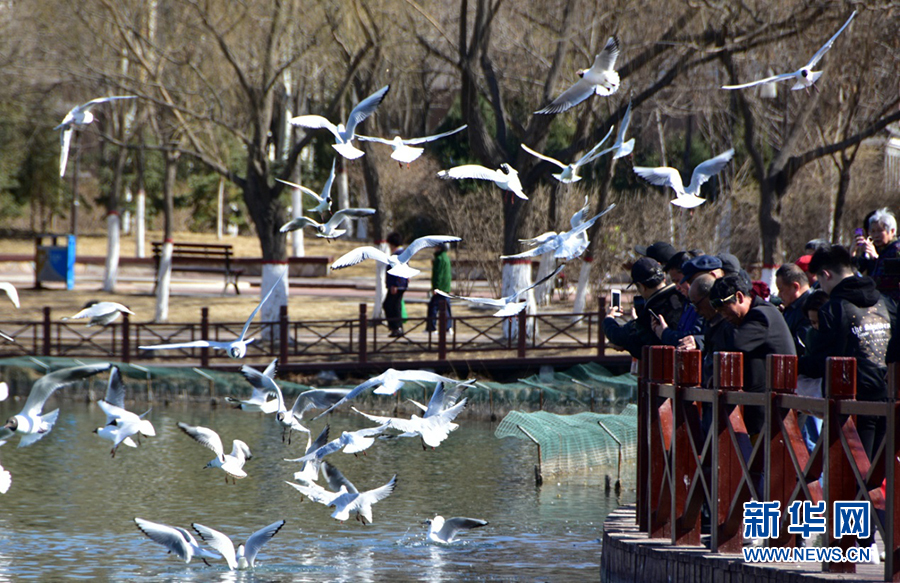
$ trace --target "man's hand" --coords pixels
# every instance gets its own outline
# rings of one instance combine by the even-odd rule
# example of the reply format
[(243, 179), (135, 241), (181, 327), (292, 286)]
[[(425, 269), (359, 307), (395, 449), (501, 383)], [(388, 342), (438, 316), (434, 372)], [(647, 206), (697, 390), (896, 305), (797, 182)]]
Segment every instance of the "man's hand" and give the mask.
[(654, 333), (661, 339), (663, 332), (669, 327), (662, 315), (654, 318), (651, 314), (651, 327)]
[(623, 313), (620, 308), (615, 306), (612, 306), (607, 310), (606, 317), (619, 318), (623, 316)]
[(692, 350), (697, 349), (697, 345), (693, 335), (689, 335), (682, 338), (678, 341), (677, 349), (688, 350)]

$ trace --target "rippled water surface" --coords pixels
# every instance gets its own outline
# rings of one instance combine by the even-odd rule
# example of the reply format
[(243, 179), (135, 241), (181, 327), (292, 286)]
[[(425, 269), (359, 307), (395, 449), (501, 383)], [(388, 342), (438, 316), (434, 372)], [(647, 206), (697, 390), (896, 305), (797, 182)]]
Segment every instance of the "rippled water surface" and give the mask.
[[(201, 581), (458, 581), (473, 580), (564, 581), (599, 579), (600, 542), (603, 518), (620, 502), (603, 494), (599, 472), (592, 484), (579, 480), (534, 487), (535, 448), (527, 442), (493, 437), (494, 424), (466, 420), (438, 449), (425, 451), (415, 439), (380, 441), (358, 458), (338, 452), (329, 458), (361, 491), (385, 484), (395, 472), (399, 482), (393, 495), (374, 506), (374, 523), (364, 526), (352, 519), (342, 524), (329, 518), (332, 510), (311, 502), (284, 483), (299, 467), (282, 459), (301, 456), (306, 444), (305, 436), (296, 437), (291, 445), (283, 444), (273, 418), (229, 409), (190, 406), (156, 407), (149, 415), (159, 434), (136, 449), (121, 447), (115, 459), (110, 459), (108, 443), (90, 432), (105, 420), (97, 406), (64, 401), (58, 424), (48, 436), (31, 447), (16, 449), (17, 437), (0, 450), (0, 463), (14, 475), (11, 491), (0, 497), (0, 580), (98, 579), (102, 580)], [(282, 518), (288, 523), (263, 549), (253, 572), (229, 573), (223, 560), (185, 564), (137, 531), (133, 517), (187, 527), (194, 521), (219, 530), (242, 542), (252, 531)], [(178, 421), (215, 428), (229, 446), (233, 438), (246, 440), (255, 456), (244, 466), (250, 477), (228, 486), (220, 469), (202, 469), (213, 455), (175, 427)], [(491, 525), (465, 534), (452, 545), (427, 544), (421, 522), (435, 515), (482, 517)], [(353, 416), (332, 416), (332, 436), (362, 424)], [(22, 403), (1, 403), (0, 420), (18, 411)]]

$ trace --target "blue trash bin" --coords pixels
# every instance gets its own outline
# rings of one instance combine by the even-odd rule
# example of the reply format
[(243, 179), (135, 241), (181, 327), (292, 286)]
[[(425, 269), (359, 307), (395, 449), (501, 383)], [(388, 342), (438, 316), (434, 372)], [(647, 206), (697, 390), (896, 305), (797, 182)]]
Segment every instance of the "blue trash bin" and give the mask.
[[(38, 236), (36, 240), (35, 271), (35, 287), (40, 289), (42, 282), (65, 282), (67, 290), (74, 289), (74, 270), (76, 254), (76, 235), (49, 235), (52, 244), (46, 245), (42, 243), (45, 236)], [(58, 237), (65, 239), (66, 245), (57, 244)]]

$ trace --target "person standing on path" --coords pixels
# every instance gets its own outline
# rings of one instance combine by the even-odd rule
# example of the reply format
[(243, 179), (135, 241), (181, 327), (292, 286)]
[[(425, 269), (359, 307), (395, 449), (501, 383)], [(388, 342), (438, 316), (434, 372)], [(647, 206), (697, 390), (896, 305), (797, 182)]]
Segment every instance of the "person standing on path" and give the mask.
[[(404, 293), (408, 287), (408, 279), (392, 275), (388, 272), (385, 281), (388, 292), (383, 303), (383, 308), (390, 331), (389, 336), (394, 337), (403, 336), (402, 302)], [(386, 239), (392, 255), (397, 255), (403, 252), (402, 239), (399, 233), (391, 232)]]
[(446, 311), (447, 317), (447, 329), (452, 328), (450, 303), (447, 297), (435, 294), (435, 290), (439, 290), (448, 294), (451, 293), (452, 278), (450, 258), (448, 253), (450, 244), (445, 243), (435, 248), (432, 264), (431, 287), (431, 295), (428, 306), (428, 319), (426, 332), (436, 332), (440, 311)]

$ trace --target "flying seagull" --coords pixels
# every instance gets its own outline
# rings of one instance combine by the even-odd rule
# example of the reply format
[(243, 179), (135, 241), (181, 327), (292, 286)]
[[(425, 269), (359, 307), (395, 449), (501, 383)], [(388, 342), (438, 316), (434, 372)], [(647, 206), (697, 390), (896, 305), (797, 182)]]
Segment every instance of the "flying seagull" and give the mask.
[(404, 139), (399, 136), (395, 136), (391, 141), (383, 138), (357, 135), (357, 138), (362, 141), (367, 141), (385, 144), (391, 146), (393, 151), (391, 157), (399, 163), (401, 168), (404, 163), (408, 166), (413, 161), (417, 159), (423, 152), (425, 148), (413, 147), (414, 146), (437, 140), (457, 133), (467, 128), (467, 124), (453, 130), (439, 134), (409, 139)]
[(243, 328), (239, 337), (235, 340), (230, 342), (226, 342), (206, 340), (200, 340), (188, 342), (145, 346), (138, 346), (143, 350), (157, 350), (174, 349), (197, 348), (209, 347), (210, 348), (227, 351), (228, 356), (234, 359), (243, 358), (247, 352), (247, 346), (255, 340), (254, 338), (246, 339), (246, 336), (253, 319), (275, 290), (280, 285), (287, 273), (286, 269), (266, 295), (249, 316)]
[[(567, 165), (549, 156), (537, 152), (523, 143), (521, 146), (526, 152), (540, 159), (551, 163), (561, 168), (562, 172), (552, 175), (559, 181), (566, 184), (574, 183), (582, 179), (578, 174), (580, 167), (585, 165), (600, 157), (603, 153), (598, 153), (599, 148), (604, 144), (611, 134), (614, 128), (612, 126), (609, 131), (603, 139), (589, 151), (577, 161)], [(610, 150), (605, 150), (604, 153)]]
[(463, 531), (486, 526), (489, 522), (479, 519), (460, 517), (445, 519), (439, 514), (432, 519), (424, 521), (424, 524), (429, 527), (428, 540), (441, 543), (452, 543), (458, 534)]
[[(11, 473), (0, 466), (0, 494), (5, 494), (11, 488)], [(9, 394), (8, 386), (6, 382), (0, 382), (0, 401), (5, 401)], [(1, 446), (4, 442), (5, 441), (0, 441)]]
[(671, 187), (676, 192), (676, 198), (670, 201), (673, 205), (685, 208), (693, 208), (702, 204), (707, 200), (699, 196), (701, 186), (724, 168), (734, 155), (735, 150), (731, 149), (700, 164), (694, 169), (690, 183), (687, 188), (684, 187), (680, 173), (676, 169), (669, 167), (634, 167), (635, 173), (654, 185)]
[(354, 139), (356, 126), (363, 121), (373, 113), (389, 91), (391, 85), (387, 85), (357, 104), (351, 112), (346, 125), (340, 123), (336, 126), (324, 117), (317, 115), (304, 115), (295, 117), (290, 120), (291, 124), (311, 129), (328, 129), (335, 137), (336, 143), (331, 146), (347, 159), (355, 159), (364, 155), (363, 151), (353, 146), (352, 141)]
[(0, 289), (5, 293), (16, 308), (20, 308), (20, 303), (18, 294), (17, 290), (13, 284), (6, 282), (0, 282)]
[(131, 436), (138, 434), (151, 437), (156, 435), (155, 429), (150, 421), (142, 418), (148, 413), (140, 415), (127, 411), (124, 404), (125, 388), (119, 369), (114, 365), (111, 369), (105, 398), (97, 403), (106, 415), (106, 426), (94, 430), (97, 435), (114, 443), (110, 456), (115, 457), (118, 446), (122, 443), (130, 447), (137, 447)]
[(46, 400), (58, 389), (64, 386), (110, 369), (111, 364), (107, 362), (60, 369), (45, 375), (35, 382), (21, 412), (10, 418), (4, 426), (0, 427), (0, 441), (17, 434), (21, 435), (19, 447), (28, 446), (42, 438), (51, 430), (57, 419), (59, 411), (58, 409), (46, 414), (41, 413)]
[(270, 415), (278, 410), (278, 397), (272, 384), (264, 383), (263, 379), (273, 379), (276, 371), (277, 359), (274, 359), (264, 371), (260, 372), (246, 365), (241, 367), (241, 372), (253, 388), (251, 397), (245, 400), (241, 400), (231, 397), (225, 397), (226, 401), (235, 407), (250, 412), (262, 412)]
[(344, 453), (356, 455), (366, 450), (373, 445), (376, 437), (384, 432), (384, 426), (364, 428), (353, 431), (343, 431), (341, 436), (313, 450), (298, 458), (284, 460), (291, 462), (307, 463), (311, 462), (318, 463), (322, 461), (324, 457), (342, 450)]
[(408, 263), (416, 253), (424, 249), (448, 243), (461, 241), (461, 237), (438, 235), (431, 235), (414, 239), (401, 253), (394, 255), (385, 252), (375, 247), (369, 246), (358, 247), (342, 256), (333, 263), (331, 268), (335, 270), (355, 265), (367, 259), (372, 259), (388, 266), (387, 274), (408, 279), (420, 273), (420, 270), (410, 267)]
[(231, 453), (226, 455), (220, 436), (214, 430), (200, 426), (193, 426), (180, 422), (176, 425), (186, 434), (216, 454), (216, 458), (207, 463), (206, 468), (219, 467), (226, 473), (226, 485), (228, 481), (228, 475), (232, 476), (233, 483), (237, 478), (244, 478), (248, 475), (242, 469), (246, 461), (252, 458), (250, 450), (246, 443), (240, 440), (233, 440), (233, 449)]
[(312, 197), (316, 200), (317, 204), (311, 211), (316, 212), (322, 215), (330, 210), (331, 206), (331, 198), (330, 193), (335, 176), (335, 160), (333, 160), (331, 171), (329, 176), (320, 194), (302, 185), (278, 179), (277, 181), (294, 188), (299, 189), (306, 194)]
[(587, 238), (587, 230), (600, 218), (614, 208), (616, 204), (612, 204), (603, 211), (597, 215), (585, 221), (581, 220), (581, 210), (572, 217), (571, 223), (576, 226), (569, 231), (565, 231), (560, 233), (550, 232), (545, 233), (538, 237), (525, 242), (537, 243), (536, 247), (518, 254), (507, 256), (501, 256), (502, 259), (517, 259), (537, 257), (546, 253), (553, 253), (555, 258), (567, 261), (579, 256), (584, 252), (589, 242)]
[(192, 523), (192, 527), (209, 546), (221, 554), (226, 561), (230, 570), (242, 570), (253, 568), (258, 553), (264, 544), (273, 538), (285, 524), (285, 520), (279, 520), (255, 532), (241, 545), (235, 550), (234, 544), (230, 538), (221, 532), (197, 523)]
[(134, 99), (136, 96), (110, 96), (95, 99), (75, 107), (66, 114), (61, 124), (55, 127), (54, 130), (61, 130), (60, 175), (61, 179), (65, 174), (69, 148), (73, 131), (77, 127), (83, 127), (93, 122), (94, 117), (90, 110), (96, 105), (116, 100), (129, 99)]
[(306, 216), (297, 217), (284, 225), (280, 228), (280, 232), (284, 233), (297, 230), (309, 226), (315, 227), (317, 237), (328, 239), (334, 239), (343, 235), (348, 231), (340, 228), (345, 221), (352, 218), (361, 218), (375, 214), (376, 210), (371, 208), (346, 208), (338, 211), (332, 215), (328, 221), (324, 223), (320, 223)]
[(577, 71), (578, 76), (582, 78), (559, 96), (550, 104), (544, 108), (535, 112), (537, 114), (554, 114), (564, 112), (585, 100), (595, 93), (601, 96), (608, 96), (614, 94), (618, 89), (620, 82), (619, 74), (614, 70), (616, 60), (619, 54), (619, 40), (615, 37), (610, 37), (602, 51), (597, 55), (590, 69)]
[(463, 300), (473, 304), (486, 306), (499, 309), (492, 315), (496, 317), (511, 317), (516, 315), (527, 307), (527, 301), (519, 302), (518, 299), (532, 289), (554, 278), (564, 269), (565, 265), (560, 265), (550, 274), (528, 287), (518, 291), (512, 294), (498, 299), (488, 298), (458, 296), (446, 293), (440, 290), (435, 290), (436, 294), (451, 298)]
[[(307, 485), (314, 482), (318, 479), (321, 464), (319, 460), (313, 459), (303, 463), (300, 470), (293, 474), (294, 480)], [(307, 446), (305, 450), (306, 455), (310, 454), (327, 444), (330, 430), (330, 425), (326, 425), (314, 441), (310, 432), (308, 436)]]
[(207, 558), (218, 559), (219, 555), (210, 552), (202, 548), (192, 534), (184, 528), (169, 526), (135, 517), (134, 521), (141, 532), (155, 542), (165, 547), (188, 564), (195, 555), (199, 557), (208, 565)]
[(296, 398), (291, 410), (296, 418), (302, 420), (305, 412), (311, 409), (326, 409), (345, 398), (351, 389), (345, 389), (337, 388), (335, 389), (310, 389), (299, 394)]
[(471, 164), (459, 166), (446, 170), (442, 170), (438, 172), (438, 176), (443, 179), (473, 179), (484, 180), (493, 182), (500, 188), (511, 192), (517, 197), (524, 200), (528, 200), (528, 197), (524, 194), (521, 183), (518, 176), (518, 172), (510, 165), (506, 163), (502, 163), (501, 168), (497, 170), (493, 170), (480, 165)]
[(721, 89), (732, 90), (747, 88), (762, 84), (783, 81), (793, 79), (797, 81), (791, 89), (795, 91), (802, 89), (807, 89), (812, 86), (818, 91), (818, 88), (814, 85), (823, 72), (812, 70), (832, 46), (838, 37), (849, 25), (857, 13), (855, 9), (848, 19), (844, 24), (813, 56), (806, 65), (794, 72), (772, 76), (759, 80), (737, 85), (724, 85)]
[(613, 145), (609, 148), (598, 153), (597, 157), (602, 156), (609, 152), (613, 152), (613, 160), (626, 156), (632, 153), (634, 148), (635, 142), (634, 138), (625, 141), (625, 136), (630, 123), (631, 111), (631, 103), (629, 102), (618, 131), (616, 139)]
[[(302, 425), (298, 419), (294, 417), (293, 412), (287, 410), (281, 389), (274, 380), (277, 362), (275, 358), (270, 365), (262, 372), (247, 365), (241, 366), (241, 372), (254, 389), (254, 400), (259, 406), (258, 410), (268, 414), (274, 412), (276, 420), (282, 428), (282, 440), (290, 442), (291, 432), (296, 431), (310, 433), (309, 429)], [(266, 400), (270, 394), (275, 399)], [(242, 405), (243, 410), (252, 410), (247, 408)]]
[(118, 319), (121, 313), (135, 314), (130, 309), (120, 303), (103, 301), (99, 302), (94, 300), (86, 303), (82, 310), (70, 317), (65, 317), (61, 319), (64, 321), (82, 319), (89, 319), (86, 327), (97, 326), (105, 326)]
[(290, 482), (285, 482), (311, 500), (336, 509), (331, 517), (342, 522), (350, 518), (351, 512), (356, 512), (356, 518), (364, 524), (372, 523), (372, 505), (382, 500), (391, 494), (396, 486), (397, 478), (395, 474), (388, 483), (378, 488), (363, 492), (349, 492), (346, 485), (342, 485), (339, 491), (331, 492), (317, 485), (306, 486)]
[(371, 421), (380, 424), (383, 429), (392, 429), (402, 432), (398, 437), (411, 437), (420, 436), (423, 443), (423, 449), (427, 446), (435, 449), (448, 437), (450, 432), (459, 427), (453, 421), (466, 406), (468, 400), (464, 398), (453, 406), (437, 413), (421, 417), (415, 414), (409, 419), (386, 417), (371, 415), (358, 410), (354, 406), (353, 410)]

